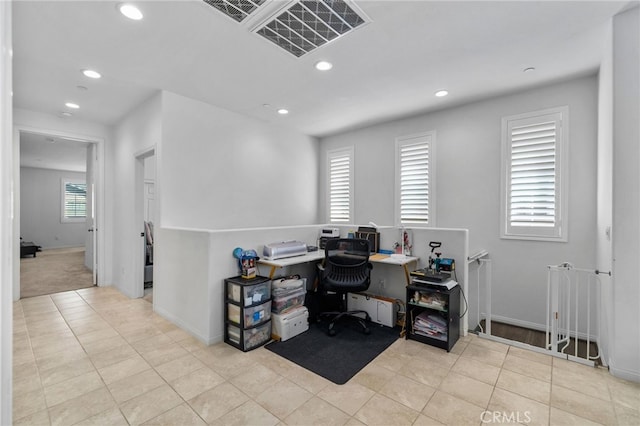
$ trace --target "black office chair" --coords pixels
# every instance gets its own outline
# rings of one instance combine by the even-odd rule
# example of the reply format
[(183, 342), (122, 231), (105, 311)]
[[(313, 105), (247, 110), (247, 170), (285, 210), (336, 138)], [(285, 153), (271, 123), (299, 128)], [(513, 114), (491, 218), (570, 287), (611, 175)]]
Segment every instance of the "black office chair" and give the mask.
[(366, 335), (370, 333), (367, 323), (372, 320), (367, 312), (361, 310), (347, 311), (347, 305), (346, 294), (350, 292), (359, 292), (367, 290), (370, 284), (370, 274), (372, 266), (369, 260), (370, 248), (369, 241), (365, 239), (331, 239), (326, 242), (324, 264), (319, 266), (319, 287), (323, 298), (329, 293), (337, 293), (340, 306), (338, 311), (321, 312), (320, 317), (331, 317), (327, 333), (331, 336), (336, 335), (335, 326), (336, 322), (346, 317), (357, 320)]

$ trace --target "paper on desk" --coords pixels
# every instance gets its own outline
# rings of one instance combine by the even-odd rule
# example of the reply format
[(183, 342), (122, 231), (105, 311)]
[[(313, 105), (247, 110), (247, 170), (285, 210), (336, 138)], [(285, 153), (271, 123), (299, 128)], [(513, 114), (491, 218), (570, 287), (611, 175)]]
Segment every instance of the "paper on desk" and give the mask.
[(377, 261), (382, 261), (386, 260), (389, 256), (384, 254), (378, 253), (374, 254), (369, 256), (370, 260)]

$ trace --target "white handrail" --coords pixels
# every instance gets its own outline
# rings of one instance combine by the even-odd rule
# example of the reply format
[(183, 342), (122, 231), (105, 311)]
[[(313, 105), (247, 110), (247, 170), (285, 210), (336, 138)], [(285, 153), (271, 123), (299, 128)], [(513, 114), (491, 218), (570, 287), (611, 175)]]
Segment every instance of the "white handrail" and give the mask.
[[(483, 333), (491, 335), (491, 278), (492, 280), (491, 271), (491, 259), (488, 260), (489, 252), (483, 249), (473, 255), (469, 256), (467, 260), (468, 264), (478, 263), (477, 274), (477, 323)], [(485, 276), (486, 304), (485, 308), (486, 312), (485, 327), (483, 328), (480, 321), (480, 296), (481, 284), (480, 273), (484, 266), (485, 272)]]

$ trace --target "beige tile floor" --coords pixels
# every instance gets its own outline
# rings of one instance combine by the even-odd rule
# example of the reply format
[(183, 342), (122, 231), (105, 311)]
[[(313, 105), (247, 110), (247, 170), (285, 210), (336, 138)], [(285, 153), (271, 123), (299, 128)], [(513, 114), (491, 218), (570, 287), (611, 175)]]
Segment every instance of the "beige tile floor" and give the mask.
[(151, 304), (141, 299), (129, 299), (112, 288), (92, 288), (20, 300), (14, 304), (14, 354), (13, 415), (15, 425), (205, 425), (473, 425), (509, 423), (567, 425), (640, 425), (640, 385), (613, 378), (605, 370), (592, 368), (482, 339), (470, 335), (458, 342), (451, 353), (412, 341), (398, 340), (345, 385), (336, 385), (262, 348), (244, 353), (222, 343), (207, 347), (176, 326), (153, 313)]

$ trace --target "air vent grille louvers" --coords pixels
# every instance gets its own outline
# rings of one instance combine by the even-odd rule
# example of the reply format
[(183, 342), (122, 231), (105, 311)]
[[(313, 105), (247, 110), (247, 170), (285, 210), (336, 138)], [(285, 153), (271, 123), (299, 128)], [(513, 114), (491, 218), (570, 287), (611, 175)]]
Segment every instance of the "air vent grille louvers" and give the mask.
[(257, 33), (263, 36), (294, 55), (299, 57), (347, 33), (365, 22), (344, 0), (304, 0), (297, 3), (258, 30)]
[(238, 22), (241, 22), (254, 11), (267, 0), (202, 0), (206, 3), (220, 11)]
[[(294, 3), (276, 17), (257, 27), (256, 33), (264, 37), (297, 57), (302, 56), (329, 42), (334, 40), (366, 22), (345, 0), (302, 0)], [(202, 0), (238, 22), (242, 22), (245, 18), (265, 4), (266, 0)]]

